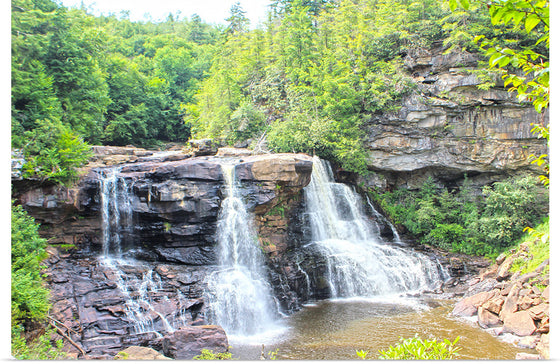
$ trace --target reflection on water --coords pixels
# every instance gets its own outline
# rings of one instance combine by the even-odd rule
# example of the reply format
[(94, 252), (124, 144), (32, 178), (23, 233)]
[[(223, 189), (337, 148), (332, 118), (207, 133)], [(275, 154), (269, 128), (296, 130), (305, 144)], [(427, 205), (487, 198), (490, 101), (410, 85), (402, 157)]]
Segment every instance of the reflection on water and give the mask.
[(245, 360), (260, 359), (262, 344), (265, 344), (265, 353), (278, 349), (277, 359), (284, 360), (304, 359), (309, 360), (335, 360), (358, 359), (355, 354), (356, 350), (369, 350), (369, 359), (377, 359), (379, 349), (385, 350), (399, 341), (400, 337), (412, 337), (417, 334), (424, 339), (454, 339), (461, 335), (458, 345), (462, 348), (457, 359), (482, 359), (503, 360), (514, 359), (517, 352), (536, 352), (531, 350), (517, 348), (510, 344), (501, 341), (477, 327), (449, 316), (453, 302), (442, 301), (421, 303), (416, 300), (393, 297), (376, 300), (328, 300), (309, 305), (286, 319), (286, 324), (290, 328), (287, 334), (275, 340), (263, 340), (261, 344), (247, 344), (242, 342), (231, 341), (233, 357)]

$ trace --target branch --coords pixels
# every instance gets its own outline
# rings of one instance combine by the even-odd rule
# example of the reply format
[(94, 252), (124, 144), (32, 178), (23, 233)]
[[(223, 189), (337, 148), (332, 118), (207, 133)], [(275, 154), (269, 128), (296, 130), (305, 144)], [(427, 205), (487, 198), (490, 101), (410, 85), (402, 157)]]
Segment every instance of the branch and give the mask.
[[(83, 357), (87, 356), (86, 355), (86, 353), (83, 348), (70, 337), (65, 333), (59, 327), (55, 325), (55, 320), (49, 317), (49, 318), (53, 321), (49, 323), (55, 328), (58, 333), (66, 339), (76, 348), (80, 351)], [(62, 324), (64, 326), (67, 328), (66, 326)]]

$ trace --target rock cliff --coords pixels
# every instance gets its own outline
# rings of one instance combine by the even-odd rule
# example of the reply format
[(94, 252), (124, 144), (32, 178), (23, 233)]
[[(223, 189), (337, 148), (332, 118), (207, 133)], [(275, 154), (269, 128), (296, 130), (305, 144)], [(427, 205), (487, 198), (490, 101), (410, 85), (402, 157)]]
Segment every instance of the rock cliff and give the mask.
[(417, 189), (429, 175), (443, 184), (453, 184), (467, 173), (473, 182), (482, 184), (498, 180), (522, 170), (538, 170), (530, 162), (529, 157), (546, 153), (546, 142), (537, 138), (531, 132), (531, 123), (541, 124), (548, 123), (548, 113), (538, 114), (529, 102), (521, 104), (497, 79), (496, 86), (486, 90), (478, 89), (480, 82), (474, 73), (480, 60), (474, 55), (466, 52), (444, 55), (437, 48), (431, 51), (419, 50), (409, 52), (404, 61), (406, 68), (417, 84), (415, 90), (405, 97), (397, 111), (383, 113), (374, 117), (367, 125), (368, 168), (376, 173), (376, 177), (363, 182), (383, 188), (399, 186)]
[[(46, 273), (53, 302), (52, 321), (79, 345), (89, 358), (110, 358), (128, 346), (145, 345), (161, 350), (167, 341), (147, 328), (164, 333), (188, 326), (205, 324), (204, 290), (206, 277), (216, 268), (216, 226), (220, 206), (225, 190), (221, 164), (232, 163), (236, 165), (236, 174), (242, 185), (242, 194), (250, 211), (254, 213), (263, 249), (269, 257), (269, 270), (278, 300), (286, 313), (296, 308), (305, 277), (284, 253), (298, 243), (298, 236), (290, 235), (287, 227), (295, 209), (301, 202), (301, 190), (310, 182), (313, 158), (301, 154), (255, 155), (241, 150), (222, 150), (215, 156), (200, 156), (179, 152), (154, 152), (133, 148), (95, 147), (96, 156), (84, 171), (84, 176), (76, 186), (70, 188), (44, 185), (30, 186), (28, 181), (15, 182), (17, 200), (42, 226), (41, 233), (50, 242)], [(65, 350), (79, 354), (76, 346), (67, 342)], [(134, 314), (135, 308), (145, 314)]]

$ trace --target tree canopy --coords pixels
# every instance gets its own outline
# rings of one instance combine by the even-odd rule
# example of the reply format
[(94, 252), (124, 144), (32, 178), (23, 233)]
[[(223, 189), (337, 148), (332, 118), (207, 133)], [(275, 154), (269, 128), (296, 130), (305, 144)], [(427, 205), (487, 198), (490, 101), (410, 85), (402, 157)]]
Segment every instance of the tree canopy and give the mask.
[[(225, 26), (211, 26), (195, 15), (185, 20), (171, 14), (162, 22), (131, 22), (125, 14), (95, 17), (80, 9), (68, 9), (51, 0), (12, 0), (12, 144), (32, 156), (37, 147), (26, 143), (29, 133), (47, 123), (61, 124), (75, 140), (85, 143), (152, 147), (168, 142), (186, 142), (189, 138), (212, 137), (228, 144), (266, 142), (273, 151), (314, 153), (354, 172), (366, 172), (365, 126), (376, 113), (397, 110), (401, 98), (414, 89), (414, 83), (403, 67), (403, 57), (412, 50), (440, 45), (448, 52), (463, 50), (480, 53), (494, 67), (506, 72), (506, 83), (542, 111), (548, 102), (548, 0), (513, 0), (492, 2), (490, 8), (475, 0), (451, 0), (447, 3), (434, 0), (271, 0), (268, 22), (252, 29), (240, 3), (233, 4)], [(45, 147), (57, 149), (58, 139), (53, 138)], [(510, 71), (523, 68), (523, 74)]]

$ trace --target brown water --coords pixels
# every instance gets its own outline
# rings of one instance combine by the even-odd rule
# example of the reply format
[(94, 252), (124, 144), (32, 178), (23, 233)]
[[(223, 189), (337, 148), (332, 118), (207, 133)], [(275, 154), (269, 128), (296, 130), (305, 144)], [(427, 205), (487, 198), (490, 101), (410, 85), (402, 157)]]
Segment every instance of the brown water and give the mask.
[(452, 301), (425, 301), (420, 307), (418, 301), (411, 303), (402, 302), (402, 297), (395, 300), (369, 301), (330, 300), (305, 307), (300, 311), (285, 319), (288, 330), (278, 338), (258, 343), (258, 339), (251, 344), (243, 343), (236, 339), (230, 342), (233, 357), (245, 360), (259, 359), (263, 342), (265, 345), (265, 353), (278, 349), (277, 359), (284, 360), (304, 359), (309, 360), (338, 360), (357, 359), (356, 350), (369, 350), (368, 359), (377, 359), (379, 355), (378, 350), (385, 350), (399, 341), (399, 337), (408, 338), (418, 334), (422, 339), (454, 340), (457, 336), (461, 336), (458, 344), (462, 349), (456, 359), (481, 359), (504, 360), (514, 359), (518, 352), (536, 352), (528, 349), (520, 349), (493, 336), (473, 324), (448, 316), (453, 306)]

